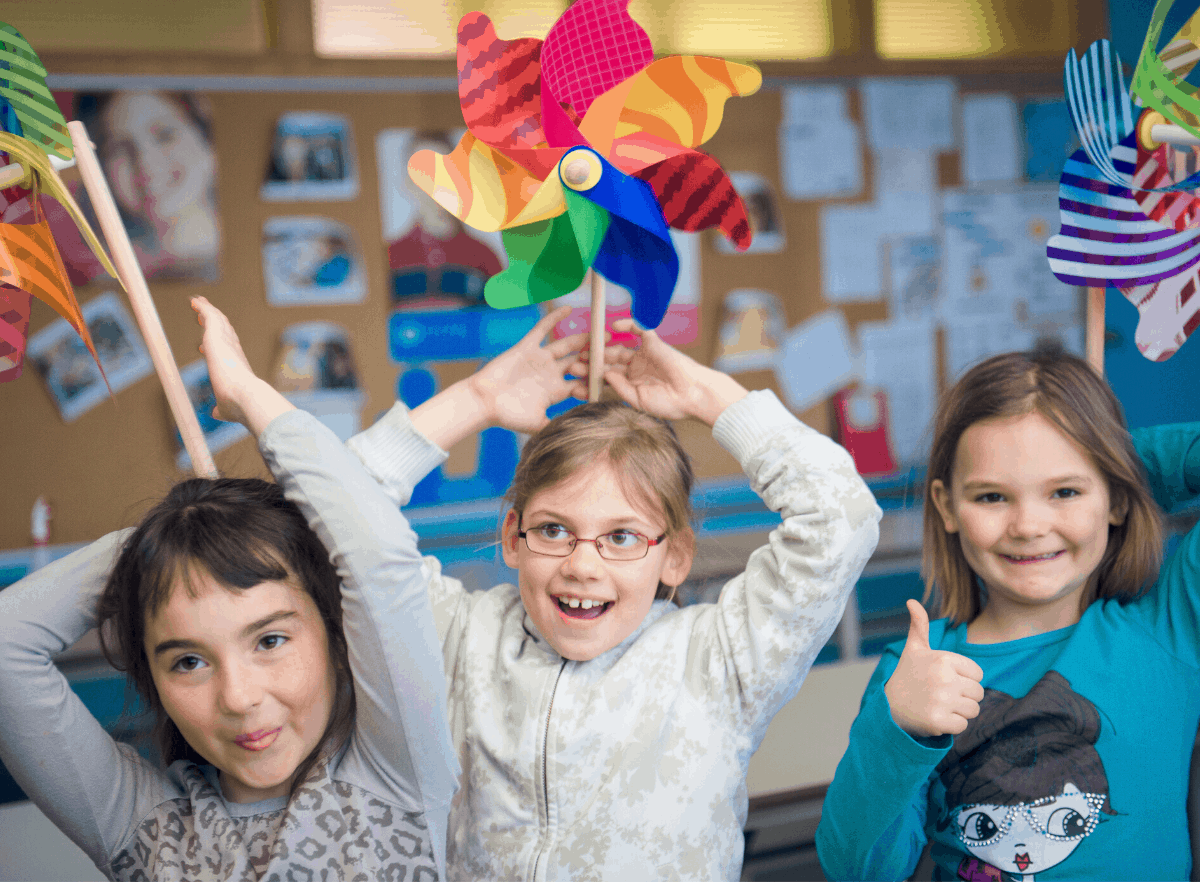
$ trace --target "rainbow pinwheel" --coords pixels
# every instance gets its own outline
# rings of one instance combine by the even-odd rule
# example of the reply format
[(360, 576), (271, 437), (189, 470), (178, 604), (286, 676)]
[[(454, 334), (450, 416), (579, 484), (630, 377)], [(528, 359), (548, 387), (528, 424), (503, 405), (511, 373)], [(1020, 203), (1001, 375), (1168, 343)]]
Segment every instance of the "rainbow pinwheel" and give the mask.
[(1183, 80), (1196, 60), (1200, 23), (1198, 10), (1160, 55), (1155, 48), (1172, 0), (1158, 0), (1131, 86), (1132, 96), (1146, 107), (1137, 113), (1123, 79), (1120, 58), (1105, 39), (1094, 43), (1080, 60), (1070, 51), (1063, 78), (1074, 124), (1083, 147), (1067, 160), (1059, 184), (1061, 230), (1047, 243), (1047, 254), (1053, 274), (1068, 284), (1118, 288), (1140, 313), (1134, 340), (1145, 358), (1162, 361), (1172, 356), (1200, 323), (1200, 242), (1200, 171), (1175, 181), (1177, 152), (1194, 153), (1194, 149), (1156, 143), (1150, 136), (1152, 125), (1173, 122), (1200, 137), (1200, 102), (1194, 96), (1197, 89)]
[(0, 22), (0, 128), (0, 148), (11, 163), (20, 163), (24, 173), (15, 186), (23, 190), (32, 209), (32, 223), (0, 223), (0, 382), (16, 379), (21, 375), (32, 296), (49, 304), (79, 333), (95, 360), (100, 362), (40, 204), (42, 192), (61, 203), (82, 231), (85, 239), (110, 275), (117, 275), (102, 246), (50, 162), (48, 153), (69, 160), (74, 155), (66, 123), (45, 83), (46, 72), (33, 49), (12, 26)]
[(484, 295), (489, 304), (503, 309), (548, 300), (577, 289), (589, 268), (633, 292), (632, 316), (644, 327), (657, 327), (666, 312), (679, 270), (668, 227), (691, 231), (717, 227), (742, 250), (752, 238), (745, 208), (725, 172), (712, 157), (696, 149), (718, 129), (727, 98), (756, 92), (762, 80), (757, 68), (703, 56), (670, 57), (655, 61), (648, 36), (627, 13), (628, 0), (576, 0), (552, 26), (545, 39), (499, 40), (490, 20), (480, 12), (463, 16), (458, 29), (459, 97), (468, 131), (448, 156), (421, 150), (410, 159), (409, 174), (417, 185), (463, 222), (483, 231), (501, 231), (510, 266), (487, 282)]

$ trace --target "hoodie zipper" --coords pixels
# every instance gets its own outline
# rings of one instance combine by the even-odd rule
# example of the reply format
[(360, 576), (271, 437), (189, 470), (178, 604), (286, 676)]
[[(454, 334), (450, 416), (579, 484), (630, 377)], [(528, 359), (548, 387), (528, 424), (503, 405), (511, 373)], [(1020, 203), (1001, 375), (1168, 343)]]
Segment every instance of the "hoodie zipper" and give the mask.
[[(545, 722), (544, 733), (542, 765), (542, 775), (543, 795), (545, 810), (545, 825), (548, 829), (549, 823), (548, 765), (548, 743), (550, 719), (557, 687), (567, 663), (565, 658), (561, 664), (552, 689)], [(532, 879), (536, 880), (543, 849), (535, 858)]]

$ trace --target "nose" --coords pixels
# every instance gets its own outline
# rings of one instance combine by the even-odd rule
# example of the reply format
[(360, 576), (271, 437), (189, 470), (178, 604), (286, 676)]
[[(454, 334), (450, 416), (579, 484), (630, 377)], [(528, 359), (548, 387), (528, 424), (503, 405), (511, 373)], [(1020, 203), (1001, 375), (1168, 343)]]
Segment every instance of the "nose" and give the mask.
[(1015, 504), (1011, 510), (1011, 517), (1009, 523), (1009, 535), (1015, 538), (1025, 539), (1036, 538), (1046, 534), (1049, 530), (1050, 518), (1046, 506), (1038, 501), (1022, 501)]
[(263, 687), (253, 667), (235, 664), (225, 665), (220, 675), (219, 698), (222, 710), (232, 716), (244, 716), (261, 702), (263, 694)]
[(567, 557), (563, 558), (562, 566), (564, 574), (577, 579), (593, 578), (597, 575), (603, 566), (603, 560), (599, 554), (598, 547), (598, 540), (577, 539), (575, 546)]

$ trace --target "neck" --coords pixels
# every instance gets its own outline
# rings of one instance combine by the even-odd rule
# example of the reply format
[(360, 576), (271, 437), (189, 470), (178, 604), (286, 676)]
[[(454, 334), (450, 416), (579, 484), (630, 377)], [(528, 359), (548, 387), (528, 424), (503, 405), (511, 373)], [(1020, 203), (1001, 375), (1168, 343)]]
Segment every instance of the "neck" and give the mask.
[(1053, 602), (1035, 606), (1016, 603), (1003, 599), (989, 600), (979, 614), (968, 624), (967, 635), (968, 642), (983, 644), (1005, 642), (1046, 633), (1073, 625), (1080, 620), (1079, 597), (1077, 592)]

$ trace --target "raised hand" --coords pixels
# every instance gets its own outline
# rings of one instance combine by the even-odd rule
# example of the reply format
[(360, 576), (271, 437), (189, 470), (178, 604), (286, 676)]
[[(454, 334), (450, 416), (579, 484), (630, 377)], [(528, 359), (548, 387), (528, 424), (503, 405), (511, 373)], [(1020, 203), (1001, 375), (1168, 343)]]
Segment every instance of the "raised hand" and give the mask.
[(257, 437), (274, 417), (294, 407), (279, 392), (255, 375), (246, 358), (237, 335), (227, 317), (204, 297), (198, 296), (191, 299), (191, 305), (204, 332), (199, 349), (206, 359), (210, 381), (217, 404), (212, 415), (221, 420), (240, 422)]
[(969, 721), (979, 715), (979, 702), (983, 699), (982, 670), (974, 661), (956, 653), (931, 649), (929, 642), (929, 619), (924, 607), (911, 598), (906, 604), (911, 618), (907, 639), (898, 664), (884, 688), (892, 717), (898, 726), (913, 737), (934, 737), (946, 734), (959, 734), (965, 730)]
[(665, 343), (653, 331), (639, 329), (631, 319), (620, 319), (613, 324), (614, 330), (620, 333), (632, 333), (640, 338), (640, 346), (634, 350), (619, 345), (606, 348), (604, 379), (626, 402), (654, 416), (666, 419), (697, 418), (711, 427), (726, 407), (748, 394), (746, 389), (726, 374), (704, 366)]
[(545, 409), (572, 395), (587, 398), (586, 381), (578, 379), (568, 380), (566, 374), (586, 378), (587, 366), (578, 357), (589, 339), (586, 333), (576, 334), (542, 345), (547, 333), (570, 313), (569, 307), (560, 307), (547, 314), (515, 345), (482, 367), (465, 382), (484, 413), (487, 424), (527, 433), (535, 432), (547, 422)]

